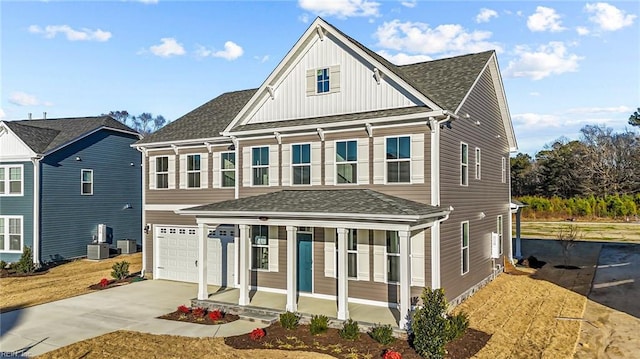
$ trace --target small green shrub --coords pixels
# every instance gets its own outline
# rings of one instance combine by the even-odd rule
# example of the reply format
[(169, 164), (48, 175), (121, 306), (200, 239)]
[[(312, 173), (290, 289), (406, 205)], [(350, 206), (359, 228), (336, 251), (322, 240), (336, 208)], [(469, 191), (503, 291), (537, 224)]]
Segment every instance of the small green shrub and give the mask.
[(119, 280), (121, 280), (125, 278), (129, 275), (129, 263), (125, 261), (121, 261), (123, 262), (117, 262), (112, 266), (112, 270), (111, 275), (114, 279)]
[(19, 261), (15, 265), (15, 269), (17, 273), (25, 274), (32, 273), (36, 270), (35, 265), (33, 261), (33, 256), (31, 248), (27, 246), (25, 246), (21, 257)]
[(350, 318), (348, 320), (343, 323), (343, 327), (340, 329), (339, 334), (341, 338), (348, 340), (354, 340), (358, 339), (360, 334), (359, 327), (358, 323)]
[(287, 311), (284, 313), (280, 314), (280, 322), (281, 326), (285, 328), (285, 329), (292, 330), (297, 328), (299, 324), (300, 316), (299, 314)]
[(422, 306), (417, 308), (413, 314), (411, 325), (411, 339), (412, 345), (418, 354), (423, 357), (433, 359), (442, 359), (445, 355), (445, 346), (447, 342), (447, 319), (445, 316), (448, 304), (443, 289), (433, 289), (425, 287), (421, 296), (422, 302)]
[(461, 312), (452, 316), (448, 316), (446, 326), (447, 337), (447, 341), (452, 341), (461, 337), (467, 329), (469, 325), (469, 321), (468, 316), (465, 312)]
[(388, 325), (381, 325), (376, 325), (370, 330), (369, 335), (380, 344), (387, 345), (393, 342), (395, 339), (391, 325), (387, 324)]
[(317, 335), (326, 332), (328, 329), (328, 317), (323, 315), (314, 315), (311, 320), (310, 325), (310, 331), (312, 335)]
[(5, 269), (7, 266), (7, 262), (6, 262), (2, 260), (0, 260), (0, 269)]

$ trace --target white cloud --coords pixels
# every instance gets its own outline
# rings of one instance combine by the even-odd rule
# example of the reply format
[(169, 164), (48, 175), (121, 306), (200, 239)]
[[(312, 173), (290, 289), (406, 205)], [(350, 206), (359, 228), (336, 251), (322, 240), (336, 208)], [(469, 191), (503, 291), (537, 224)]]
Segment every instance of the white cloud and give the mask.
[(13, 92), (10, 96), (8, 100), (11, 103), (20, 106), (39, 106), (37, 105), (51, 106), (54, 104), (48, 101), (40, 101), (36, 96), (23, 92), (17, 91), (19, 92)]
[(4, 110), (1, 107), (0, 110), (0, 119), (4, 119), (6, 118), (6, 114)]
[(401, 1), (401, 5), (402, 5), (409, 8), (414, 8), (417, 4), (417, 0), (409, 0), (405, 1)]
[(515, 50), (517, 57), (515, 60), (510, 61), (505, 71), (506, 77), (527, 77), (535, 80), (539, 80), (552, 75), (561, 74), (567, 72), (574, 72), (578, 70), (579, 62), (585, 58), (569, 53), (563, 42), (549, 42), (548, 44), (539, 46), (538, 49), (532, 51), (526, 46), (517, 46)]
[(531, 96), (535, 96), (537, 97), (541, 95), (539, 92), (537, 92), (533, 91), (535, 92), (530, 92), (529, 95)]
[(378, 41), (378, 45), (384, 48), (416, 54), (442, 54), (451, 55), (474, 52), (478, 52), (493, 49), (501, 53), (502, 49), (498, 43), (488, 41), (493, 33), (486, 31), (475, 31), (469, 32), (460, 25), (454, 24), (444, 24), (432, 29), (428, 24), (419, 22), (401, 22), (397, 19), (390, 22), (386, 22), (377, 28), (374, 36)]
[(561, 31), (566, 29), (561, 26), (560, 15), (556, 13), (555, 9), (541, 6), (538, 6), (535, 13), (529, 16), (527, 23), (528, 28), (532, 31), (537, 32), (547, 31), (556, 32)]
[(627, 26), (632, 25), (634, 20), (637, 16), (636, 15), (628, 14), (612, 5), (605, 3), (597, 3), (593, 4), (585, 4), (585, 11), (593, 15), (589, 17), (589, 20), (598, 25), (601, 30), (608, 31), (615, 31)]
[(627, 106), (621, 105), (620, 106), (602, 107), (580, 107), (568, 109), (566, 112), (568, 114), (589, 114), (593, 115), (598, 114), (598, 115), (605, 114), (627, 114), (633, 112), (633, 109)]
[(303, 9), (321, 16), (334, 16), (339, 18), (379, 16), (379, 9), (380, 3), (372, 1), (366, 0), (299, 0), (298, 5)]
[(31, 25), (28, 29), (29, 33), (41, 34), (48, 39), (55, 38), (58, 33), (64, 34), (69, 41), (93, 41), (104, 42), (109, 40), (112, 36), (111, 32), (100, 30), (102, 29), (92, 30), (87, 28), (83, 28), (80, 30), (76, 30), (67, 25), (47, 25), (44, 29), (37, 25)]
[(305, 13), (302, 13), (297, 19), (303, 23), (308, 23), (309, 21), (309, 15)]
[(403, 65), (415, 63), (429, 61), (433, 59), (430, 56), (426, 55), (412, 55), (406, 54), (401, 52), (396, 54), (391, 54), (386, 51), (382, 50), (377, 53), (382, 56), (392, 63), (398, 65)]
[(167, 57), (184, 55), (185, 53), (184, 47), (173, 38), (162, 38), (161, 41), (162, 43), (159, 45), (152, 45), (149, 49), (154, 55), (162, 57)]
[(223, 58), (229, 61), (235, 60), (236, 59), (243, 55), (244, 51), (240, 46), (231, 41), (227, 41), (224, 45), (224, 50), (214, 51), (200, 45), (196, 51), (196, 55), (199, 57), (214, 57)]
[(482, 8), (476, 17), (476, 22), (479, 23), (489, 22), (493, 17), (498, 17), (498, 13), (494, 10), (485, 8)]
[(260, 63), (264, 63), (268, 61), (270, 58), (270, 56), (269, 55), (266, 55), (262, 56), (254, 56), (254, 59), (258, 60)]
[(140, 2), (146, 4), (157, 4), (158, 2), (158, 0), (137, 0)]
[(577, 31), (578, 35), (583, 36), (588, 35), (590, 32), (591, 31), (587, 28), (582, 26), (578, 26), (577, 28), (576, 26), (576, 33)]

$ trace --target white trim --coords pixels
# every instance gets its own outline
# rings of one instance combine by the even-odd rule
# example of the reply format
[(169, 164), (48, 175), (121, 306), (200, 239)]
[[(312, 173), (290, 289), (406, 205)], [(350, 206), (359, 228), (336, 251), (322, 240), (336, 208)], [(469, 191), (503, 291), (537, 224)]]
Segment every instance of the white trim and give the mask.
[[(226, 189), (235, 187), (238, 180), (237, 173), (237, 157), (235, 151), (223, 151), (221, 152), (216, 152), (219, 157), (219, 167), (217, 170), (219, 172), (217, 176), (219, 177), (219, 183), (218, 181), (219, 186), (215, 188), (221, 188)], [(233, 170), (226, 169), (223, 169), (224, 165), (224, 161), (223, 154), (234, 154), (234, 159), (233, 163), (234, 167)], [(234, 186), (224, 186), (224, 172), (231, 172), (234, 171)], [(213, 167), (213, 175), (216, 176), (216, 169)]]
[(479, 147), (475, 147), (475, 152), (474, 150), (475, 156), (475, 180), (481, 180), (481, 150)]
[[(298, 226), (302, 224), (313, 227), (329, 227), (336, 228), (341, 227), (359, 229), (386, 230), (406, 230), (410, 229), (410, 223), (385, 223), (372, 220), (359, 222), (346, 220), (319, 219), (315, 219), (306, 220), (302, 223), (299, 219), (288, 219), (287, 217), (274, 219), (268, 219), (265, 221), (260, 221), (257, 216), (243, 217), (219, 217), (196, 217), (196, 223), (234, 223), (240, 225), (262, 225), (266, 224), (274, 226), (284, 226), (291, 225)], [(182, 214), (187, 213), (178, 211), (177, 214)]]
[[(94, 193), (94, 189), (93, 191), (95, 179), (94, 178), (94, 173), (92, 169), (81, 169), (81, 190), (80, 194), (84, 196), (92, 196)], [(86, 183), (90, 183), (91, 185), (91, 189), (90, 193), (84, 193), (84, 184)], [(91, 173), (91, 178), (90, 182), (85, 182), (84, 179), (84, 173), (87, 172)]]
[[(270, 174), (270, 167), (272, 166), (270, 156), (270, 145), (260, 145), (256, 146), (249, 146), (249, 162), (250, 172), (249, 187), (269, 187), (270, 181), (271, 181)], [(267, 150), (267, 157), (268, 165), (253, 165), (253, 150), (256, 148), (261, 148), (259, 149), (266, 148)], [(266, 184), (261, 184), (257, 185), (253, 183), (254, 177), (254, 170), (259, 168), (266, 168), (267, 174), (267, 179)], [(261, 156), (262, 158), (262, 153)]]
[[(25, 245), (24, 243), (25, 239), (24, 226), (24, 215), (2, 215), (0, 216), (4, 221), (4, 232), (2, 233), (5, 237), (4, 240), (4, 244), (5, 250), (0, 250), (0, 253), (23, 253)], [(10, 246), (10, 219), (20, 219), (20, 250), (9, 250)]]
[[(229, 146), (231, 141), (229, 137), (223, 136), (218, 137), (204, 138), (195, 139), (181, 140), (177, 140), (154, 142), (146, 143), (132, 144), (131, 147), (140, 148), (146, 148), (147, 151), (159, 151), (170, 150), (172, 146), (180, 146), (181, 149), (195, 148), (206, 147), (205, 143), (209, 143), (209, 146)], [(213, 143), (214, 141), (218, 141), (218, 143)], [(154, 146), (154, 148), (149, 148), (150, 146)]]
[[(385, 136), (383, 137), (384, 141), (383, 145), (384, 151), (383, 155), (384, 163), (384, 185), (401, 185), (412, 184), (414, 183), (413, 178), (412, 159), (413, 155), (412, 142), (412, 134), (407, 134), (405, 135), (399, 135)], [(409, 141), (409, 157), (400, 159), (391, 160), (387, 159), (387, 139), (392, 138), (396, 138), (398, 139), (407, 137)], [(395, 163), (408, 162), (409, 166), (409, 182), (389, 182), (388, 177), (388, 171), (389, 173), (388, 164), (390, 162)], [(400, 146), (398, 140), (398, 156)]]
[[(185, 177), (185, 189), (197, 189), (204, 188), (202, 179), (203, 169), (203, 155), (199, 153), (192, 153), (188, 154), (184, 154), (180, 156), (185, 156), (185, 165), (184, 169)], [(189, 170), (190, 157), (195, 157), (193, 156), (198, 156), (198, 160), (199, 168), (196, 170)], [(198, 174), (199, 180), (198, 186), (189, 186), (189, 174)]]
[(32, 249), (33, 261), (36, 265), (40, 266), (40, 236), (39, 232), (40, 218), (40, 182), (39, 178), (40, 168), (40, 162), (41, 158), (33, 158), (32, 161), (34, 167), (33, 176), (33, 222), (32, 245)]
[(498, 233), (499, 241), (499, 255), (503, 255), (504, 237), (503, 235), (504, 231), (504, 216), (501, 214), (496, 217), (496, 232)]
[[(459, 152), (459, 185), (461, 186), (468, 187), (469, 185), (469, 167), (469, 146), (467, 143), (460, 141)], [(463, 145), (466, 149), (466, 163), (463, 162)], [(463, 183), (463, 168), (466, 168), (466, 183)]]
[(193, 207), (200, 206), (207, 203), (197, 203), (195, 204), (145, 204), (144, 208), (146, 212), (147, 211), (170, 211), (174, 212), (180, 210)]
[[(141, 153), (142, 159), (142, 166), (141, 185), (142, 191), (141, 196), (141, 202), (143, 207), (141, 213), (141, 226), (140, 230), (141, 232), (142, 262), (141, 275), (143, 275), (149, 271), (146, 261), (146, 253), (148, 249), (147, 247), (146, 240), (147, 233), (145, 233), (145, 226), (149, 225), (148, 233), (149, 231), (152, 236), (152, 243), (153, 241), (153, 233), (151, 230), (151, 224), (146, 224), (146, 209), (145, 211), (146, 203), (146, 184), (147, 163), (147, 159), (149, 158), (144, 150), (139, 149), (141, 148), (135, 148)], [(153, 270), (150, 271), (153, 273)]]
[[(267, 221), (261, 223), (268, 223), (271, 218), (279, 220), (283, 218), (316, 218), (321, 219), (329, 217), (339, 219), (367, 220), (370, 222), (374, 219), (389, 221), (408, 222), (414, 222), (423, 219), (435, 218), (446, 215), (449, 211), (445, 211), (434, 213), (427, 215), (396, 215), (382, 214), (360, 213), (333, 213), (329, 214), (325, 213), (303, 212), (271, 212), (237, 211), (213, 211), (191, 210), (176, 210), (176, 214), (215, 217), (227, 217), (237, 219), (248, 219), (257, 221), (257, 217), (267, 217)], [(364, 228), (362, 227), (354, 227), (357, 228)]]
[[(4, 192), (0, 193), (0, 197), (20, 197), (24, 196), (25, 190), (25, 177), (24, 166), (21, 162), (17, 164), (6, 164), (0, 165), (0, 168), (4, 169), (4, 176), (0, 179), (4, 184)], [(20, 168), (20, 193), (10, 193), (10, 187), (11, 183), (10, 174), (10, 168)], [(31, 162), (31, 159), (27, 160)]]
[[(377, 301), (359, 298), (349, 297), (348, 299), (348, 303), (361, 304), (366, 305), (386, 308), (397, 309), (399, 304), (391, 302)], [(301, 297), (305, 297), (314, 298), (325, 300), (329, 300), (333, 301), (337, 300), (337, 296), (325, 294), (317, 293), (302, 292), (297, 294)], [(250, 286), (250, 290), (255, 290), (263, 292), (286, 295), (288, 290), (284, 289), (258, 286)]]
[(507, 171), (506, 166), (506, 157), (502, 156), (501, 161), (501, 172), (502, 170), (501, 177), (501, 183), (506, 183), (506, 175)]
[[(467, 275), (470, 271), (470, 220), (460, 221), (460, 253), (461, 257), (460, 268), (461, 270), (460, 275)], [(466, 224), (467, 232), (467, 247), (463, 246), (464, 230), (464, 224)], [(464, 271), (464, 264), (465, 256), (464, 251), (465, 247), (467, 250), (466, 254), (467, 268), (467, 272)]]

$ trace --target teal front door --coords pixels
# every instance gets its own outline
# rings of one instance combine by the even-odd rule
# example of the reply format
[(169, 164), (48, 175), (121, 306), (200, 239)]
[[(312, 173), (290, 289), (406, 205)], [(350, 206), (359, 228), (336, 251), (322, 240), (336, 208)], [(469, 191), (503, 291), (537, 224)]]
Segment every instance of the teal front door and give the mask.
[(298, 259), (297, 268), (297, 283), (298, 291), (303, 292), (312, 292), (312, 235), (309, 233), (297, 233), (297, 261)]

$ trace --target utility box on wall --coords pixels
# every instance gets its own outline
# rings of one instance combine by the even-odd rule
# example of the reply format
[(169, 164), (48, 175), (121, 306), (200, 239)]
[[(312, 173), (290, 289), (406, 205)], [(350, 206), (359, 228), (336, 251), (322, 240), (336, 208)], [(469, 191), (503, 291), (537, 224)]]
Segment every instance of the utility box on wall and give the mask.
[(87, 245), (87, 259), (99, 260), (104, 259), (109, 259), (109, 243), (97, 243), (95, 244), (91, 244)]
[(132, 254), (137, 252), (137, 245), (135, 240), (117, 240), (117, 249), (119, 249), (121, 254)]
[(491, 258), (496, 259), (500, 257), (500, 241), (499, 234), (492, 231), (491, 236)]

